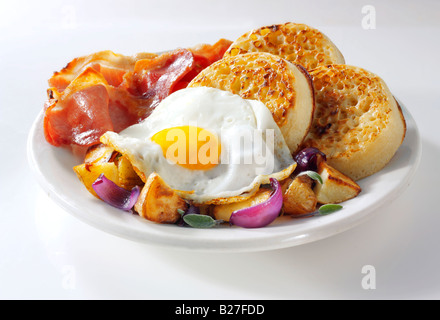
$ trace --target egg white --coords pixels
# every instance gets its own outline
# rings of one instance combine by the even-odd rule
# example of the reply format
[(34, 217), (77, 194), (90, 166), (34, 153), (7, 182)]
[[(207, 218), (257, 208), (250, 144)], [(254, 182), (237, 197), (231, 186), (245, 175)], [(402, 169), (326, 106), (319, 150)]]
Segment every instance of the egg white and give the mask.
[[(241, 195), (250, 195), (256, 192), (261, 184), (269, 183), (271, 177), (282, 180), (288, 177), (293, 171), (296, 165), (280, 131), (268, 109), (259, 101), (243, 99), (239, 96), (219, 89), (204, 87), (182, 89), (172, 94), (162, 101), (147, 119), (118, 133), (108, 132), (101, 137), (102, 142), (111, 146), (129, 159), (134, 167), (147, 177), (154, 172), (160, 175), (164, 181), (184, 198), (199, 203), (224, 203)], [(161, 146), (150, 139), (154, 134), (164, 129), (188, 125), (203, 128), (220, 137), (222, 149), (219, 164), (210, 170), (191, 170), (171, 162), (164, 157)], [(260, 143), (239, 143), (239, 137), (251, 137)]]

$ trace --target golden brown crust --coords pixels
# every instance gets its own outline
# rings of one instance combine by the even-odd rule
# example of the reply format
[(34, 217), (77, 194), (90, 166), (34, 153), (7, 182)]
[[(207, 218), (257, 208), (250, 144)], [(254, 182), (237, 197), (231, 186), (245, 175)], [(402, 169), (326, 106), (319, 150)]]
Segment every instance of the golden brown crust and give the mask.
[(302, 176), (298, 176), (294, 179), (290, 179), (284, 184), (287, 184), (286, 188), (283, 192), (283, 213), (290, 215), (296, 215), (308, 213), (313, 212), (316, 208), (317, 203), (317, 199), (315, 194), (312, 188), (312, 180), (308, 176), (304, 175)]
[(292, 23), (288, 23), (262, 27), (248, 32), (240, 37), (230, 46), (225, 55), (233, 56), (250, 52), (268, 52), (279, 56), (293, 63), (299, 64), (303, 66), (308, 70), (315, 68), (318, 66), (329, 64), (344, 64), (345, 60), (337, 47), (331, 41), (328, 37), (318, 30), (303, 24)]
[[(295, 103), (295, 94), (294, 85), (295, 79), (292, 73), (287, 71), (289, 67), (286, 61), (277, 57), (258, 53), (251, 53), (242, 56), (225, 58), (212, 65), (201, 72), (196, 78), (192, 80), (188, 87), (205, 86), (214, 87), (237, 94), (246, 99), (254, 99), (264, 102), (271, 111), (273, 115), (275, 122), (280, 125), (285, 121), (287, 110), (293, 107)], [(281, 92), (277, 92), (277, 83), (281, 84), (285, 87)]]
[(239, 95), (243, 98), (258, 100), (264, 103), (271, 112), (276, 123), (280, 128), (291, 151), (295, 151), (306, 135), (309, 129), (313, 115), (314, 107), (312, 87), (308, 74), (303, 68), (279, 57), (268, 53), (258, 52), (254, 52), (241, 55), (225, 57), (205, 69), (191, 81), (188, 87), (207, 86), (231, 92)]
[(319, 163), (317, 172), (319, 173), (322, 179), (323, 183), (317, 183), (314, 188), (318, 203), (323, 204), (336, 203), (340, 203), (346, 201), (355, 197), (362, 191), (360, 186), (354, 181), (350, 178), (329, 165), (324, 161)]
[(401, 111), (383, 80), (373, 73), (357, 67), (345, 65), (330, 65), (319, 67), (310, 71), (314, 85), (316, 106), (313, 124), (303, 147), (316, 147), (326, 154), (330, 164), (356, 181), (379, 170), (390, 160), (403, 140), (406, 128), (404, 119)]
[(187, 206), (186, 202), (181, 198), (164, 182), (160, 176), (153, 172), (148, 178), (144, 186), (134, 207), (136, 212), (142, 217), (148, 220), (160, 223), (176, 223), (180, 217), (178, 210), (179, 209), (185, 210)]

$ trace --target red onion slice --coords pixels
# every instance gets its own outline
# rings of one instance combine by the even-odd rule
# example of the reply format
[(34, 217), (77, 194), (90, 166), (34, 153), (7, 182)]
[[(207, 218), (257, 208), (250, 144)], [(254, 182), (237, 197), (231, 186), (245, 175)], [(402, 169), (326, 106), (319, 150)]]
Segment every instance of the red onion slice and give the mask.
[(139, 196), (140, 192), (140, 186), (133, 187), (131, 191), (123, 188), (119, 186), (112, 181), (107, 178), (102, 173), (95, 181), (92, 185), (93, 188), (96, 193), (103, 201), (112, 206), (126, 211), (130, 211), (135, 204)]
[(313, 147), (309, 147), (301, 150), (294, 156), (294, 160), (298, 163), (294, 173), (295, 174), (305, 171), (316, 171), (318, 166), (319, 161), (323, 160), (326, 161), (326, 155), (318, 149)]
[(281, 190), (281, 186), (278, 180), (271, 178), (270, 182), (273, 189), (273, 192), (269, 199), (257, 205), (247, 208), (235, 211), (231, 214), (230, 221), (231, 224), (246, 228), (258, 228), (263, 227), (269, 224), (275, 220), (278, 216), (282, 208), (283, 202), (283, 195)]

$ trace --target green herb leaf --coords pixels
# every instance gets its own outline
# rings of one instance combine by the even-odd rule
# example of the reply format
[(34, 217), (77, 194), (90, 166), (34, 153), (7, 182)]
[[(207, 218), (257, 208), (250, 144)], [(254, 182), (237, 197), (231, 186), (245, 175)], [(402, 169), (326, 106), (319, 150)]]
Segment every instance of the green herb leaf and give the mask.
[(185, 211), (181, 209), (177, 209), (177, 211), (182, 217), (185, 213)]
[(321, 184), (323, 184), (323, 182), (322, 178), (317, 172), (313, 171), (305, 171), (298, 174), (298, 176), (305, 175), (306, 175), (312, 179), (319, 182)]
[(210, 216), (206, 215), (198, 214), (187, 214), (183, 216), (183, 221), (192, 227), (197, 228), (209, 228), (213, 227), (217, 225), (217, 221)]
[(318, 210), (320, 215), (325, 215), (330, 214), (334, 212), (338, 211), (343, 208), (341, 205), (335, 204), (325, 204), (327, 205), (322, 205)]

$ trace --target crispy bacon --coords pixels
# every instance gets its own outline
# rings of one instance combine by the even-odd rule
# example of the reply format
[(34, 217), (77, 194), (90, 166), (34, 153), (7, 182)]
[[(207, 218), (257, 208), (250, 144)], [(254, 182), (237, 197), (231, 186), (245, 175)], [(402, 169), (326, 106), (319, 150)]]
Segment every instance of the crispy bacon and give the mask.
[(76, 58), (69, 62), (65, 68), (58, 72), (55, 72), (48, 82), (50, 87), (55, 88), (59, 91), (63, 91), (72, 81), (86, 69), (90, 67), (101, 73), (109, 84), (113, 86), (117, 86), (121, 84), (124, 75), (128, 72), (133, 71), (136, 62), (141, 59), (151, 59), (157, 57), (157, 54), (151, 53), (142, 53), (132, 56), (127, 56), (115, 53), (109, 50), (94, 53), (87, 56)]
[(107, 131), (114, 131), (118, 132), (135, 123), (150, 113), (144, 99), (132, 95), (124, 88), (111, 86), (101, 74), (91, 67), (85, 70), (61, 92), (53, 88), (50, 94), (52, 98), (47, 101), (44, 122), (44, 130), (47, 141), (55, 146), (75, 144), (75, 145), (88, 146), (98, 143), (101, 135)]
[(200, 44), (190, 49), (193, 53), (197, 55), (202, 56), (209, 60), (211, 64), (216, 61), (222, 58), (224, 54), (230, 46), (232, 43), (232, 41), (225, 39), (219, 39), (214, 45), (204, 44)]
[(131, 79), (131, 84), (128, 88), (129, 91), (150, 101), (150, 105), (153, 109), (157, 104), (171, 93), (178, 82), (195, 68), (195, 61), (193, 53), (186, 49), (178, 49), (173, 51), (165, 53), (156, 58), (148, 60), (141, 60), (136, 63)]
[(110, 51), (103, 51), (84, 57), (76, 58), (60, 71), (55, 73), (49, 81), (48, 100), (45, 105), (44, 132), (47, 141), (55, 146), (69, 145), (84, 146), (90, 146), (99, 143), (99, 137), (108, 130), (118, 132), (148, 117), (159, 102), (173, 92), (186, 87), (189, 82), (202, 70), (215, 61), (221, 58), (232, 41), (222, 39), (213, 45), (200, 45), (191, 49), (178, 49), (159, 55), (147, 53), (143, 53), (130, 57), (117, 54)]
[(44, 130), (46, 138), (52, 145), (59, 146), (64, 144), (91, 145), (104, 133), (109, 130), (113, 130), (113, 125), (110, 117), (108, 105), (109, 97), (106, 88), (106, 81), (102, 76), (92, 68), (87, 68), (84, 72), (68, 85), (64, 91), (58, 92), (55, 88), (51, 93), (55, 98), (51, 99), (46, 109), (46, 115), (44, 119)]

